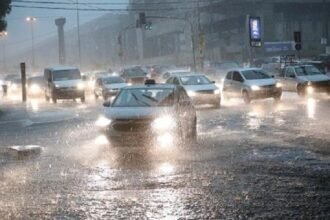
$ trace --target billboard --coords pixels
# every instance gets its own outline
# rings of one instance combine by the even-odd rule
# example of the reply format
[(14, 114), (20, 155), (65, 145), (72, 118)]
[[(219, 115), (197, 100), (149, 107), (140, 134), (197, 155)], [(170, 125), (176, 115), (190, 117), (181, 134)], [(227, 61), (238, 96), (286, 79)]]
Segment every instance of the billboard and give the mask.
[(250, 45), (253, 47), (261, 47), (261, 19), (262, 18), (258, 17), (249, 16), (249, 27)]

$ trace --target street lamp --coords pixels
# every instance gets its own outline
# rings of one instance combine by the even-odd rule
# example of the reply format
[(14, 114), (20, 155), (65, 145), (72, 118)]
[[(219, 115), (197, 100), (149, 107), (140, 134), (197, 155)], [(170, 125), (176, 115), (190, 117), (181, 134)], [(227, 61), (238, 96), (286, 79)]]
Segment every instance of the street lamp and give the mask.
[(3, 63), (4, 71), (8, 70), (7, 69), (6, 56), (6, 50), (5, 41), (5, 37), (8, 36), (8, 32), (4, 31), (0, 32), (0, 38), (2, 39), (3, 55)]
[(35, 59), (34, 44), (34, 23), (38, 20), (36, 19), (38, 18), (34, 17), (28, 16), (30, 17), (26, 17), (26, 20), (29, 24), (30, 22), (31, 32), (31, 38), (32, 54), (32, 68), (36, 67), (35, 66)]

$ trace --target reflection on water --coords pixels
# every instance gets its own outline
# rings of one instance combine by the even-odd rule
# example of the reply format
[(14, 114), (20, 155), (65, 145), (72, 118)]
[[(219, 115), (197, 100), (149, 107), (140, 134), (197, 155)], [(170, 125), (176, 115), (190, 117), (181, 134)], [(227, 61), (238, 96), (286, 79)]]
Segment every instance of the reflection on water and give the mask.
[(108, 139), (103, 135), (101, 135), (97, 137), (94, 141), (95, 144), (98, 145), (105, 145), (109, 144)]
[(174, 172), (175, 170), (174, 164), (173, 166), (172, 164), (168, 162), (163, 162), (165, 163), (161, 163), (158, 168), (158, 172), (161, 174), (170, 174)]
[(307, 103), (307, 114), (308, 118), (314, 119), (315, 117), (316, 104), (316, 100), (312, 98), (308, 98)]
[(40, 100), (36, 99), (31, 99), (30, 101), (30, 105), (33, 112), (38, 112), (40, 109)]

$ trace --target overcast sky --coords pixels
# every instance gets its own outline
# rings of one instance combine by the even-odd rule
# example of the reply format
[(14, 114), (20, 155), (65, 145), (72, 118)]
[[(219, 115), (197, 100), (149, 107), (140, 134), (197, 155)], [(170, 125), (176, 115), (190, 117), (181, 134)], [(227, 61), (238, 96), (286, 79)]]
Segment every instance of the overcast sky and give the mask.
[[(8, 25), (7, 30), (9, 34), (6, 40), (7, 50), (10, 54), (14, 53), (30, 45), (31, 45), (31, 30), (30, 26), (25, 19), (28, 16), (33, 16), (37, 18), (37, 22), (34, 24), (35, 42), (37, 43), (50, 37), (54, 36), (57, 32), (56, 26), (54, 23), (55, 18), (64, 17), (68, 20), (65, 26), (66, 30), (76, 27), (77, 21), (77, 16), (76, 11), (42, 9), (20, 8), (13, 7), (11, 12), (7, 19)], [(80, 21), (81, 25), (91, 20), (103, 15), (108, 12), (80, 11)], [(18, 3), (13, 1), (13, 5), (52, 7), (68, 7), (75, 8), (75, 5), (61, 5)], [(79, 3), (95, 3), (93, 2), (102, 3), (124, 3), (128, 0), (79, 0)], [(125, 5), (118, 6), (110, 5), (89, 5), (80, 7), (93, 9), (104, 8), (125, 8)], [(72, 2), (72, 0), (48, 0), (51, 2)]]

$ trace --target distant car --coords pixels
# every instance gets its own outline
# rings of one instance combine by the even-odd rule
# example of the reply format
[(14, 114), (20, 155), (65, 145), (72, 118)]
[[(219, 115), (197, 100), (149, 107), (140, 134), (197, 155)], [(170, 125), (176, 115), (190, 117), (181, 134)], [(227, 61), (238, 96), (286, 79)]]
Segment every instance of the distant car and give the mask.
[(295, 65), (291, 66), (288, 66), (284, 68), (282, 72), (279, 76), (278, 79), (281, 83), (283, 87), (283, 90), (288, 91), (297, 92), (299, 96), (304, 96), (308, 94), (315, 93), (320, 93), (324, 92), (330, 95), (330, 77), (321, 72), (319, 69), (312, 65)]
[(151, 78), (156, 79), (157, 81), (161, 80), (161, 76), (166, 72), (177, 68), (176, 66), (172, 65), (153, 65), (151, 68), (149, 73)]
[(148, 80), (147, 72), (141, 68), (139, 67), (134, 67), (130, 68), (126, 68), (120, 71), (119, 75), (123, 78), (125, 79), (125, 81), (131, 85), (136, 84), (142, 84), (144, 83), (147, 78)]
[(281, 99), (282, 91), (281, 84), (276, 82), (276, 80), (258, 68), (244, 68), (240, 69), (235, 69), (228, 72), (224, 80), (223, 89), (223, 97), (228, 98), (234, 97), (243, 98), (245, 103), (250, 103), (254, 99), (273, 98), (277, 101)]
[(124, 79), (118, 76), (105, 76), (107, 77), (103, 77), (97, 78), (95, 83), (94, 90), (94, 95), (96, 99), (101, 96), (105, 100), (106, 100), (111, 97), (115, 96), (119, 93), (120, 89), (128, 86)]
[(27, 80), (27, 92), (29, 96), (39, 96), (44, 94), (45, 85), (45, 81), (43, 76), (32, 76), (34, 77), (29, 77)]
[(319, 66), (317, 67), (322, 69), (322, 71), (326, 72), (330, 71), (330, 54), (323, 54), (319, 55), (317, 58), (313, 59), (316, 61), (320, 61), (320, 64), (318, 64)]
[(12, 94), (18, 93), (21, 92), (22, 88), (22, 80), (19, 78), (14, 78), (16, 79), (12, 79), (7, 81), (8, 85), (8, 92)]
[(166, 82), (167, 84), (171, 84), (180, 85), (187, 91), (187, 93), (192, 100), (194, 104), (212, 104), (216, 106), (216, 107), (220, 107), (221, 103), (221, 98), (220, 89), (207, 77), (203, 74), (189, 74), (185, 75), (176, 75), (169, 78)]
[(61, 66), (57, 67), (53, 67), (45, 68), (44, 72), (45, 86), (45, 97), (48, 102), (51, 99), (55, 104), (58, 99), (73, 99), (80, 98), (81, 102), (85, 102), (85, 84), (82, 79), (81, 74), (79, 69), (75, 67), (70, 67)]
[(112, 103), (109, 101), (103, 105), (107, 107), (104, 111), (104, 116), (97, 121), (97, 125), (102, 127), (112, 146), (131, 146), (153, 148), (166, 148), (178, 146), (179, 143), (195, 140), (197, 136), (197, 129), (196, 125), (197, 121), (196, 111), (189, 97), (184, 89), (180, 86), (161, 84), (148, 83), (147, 85), (137, 85), (123, 88)]

